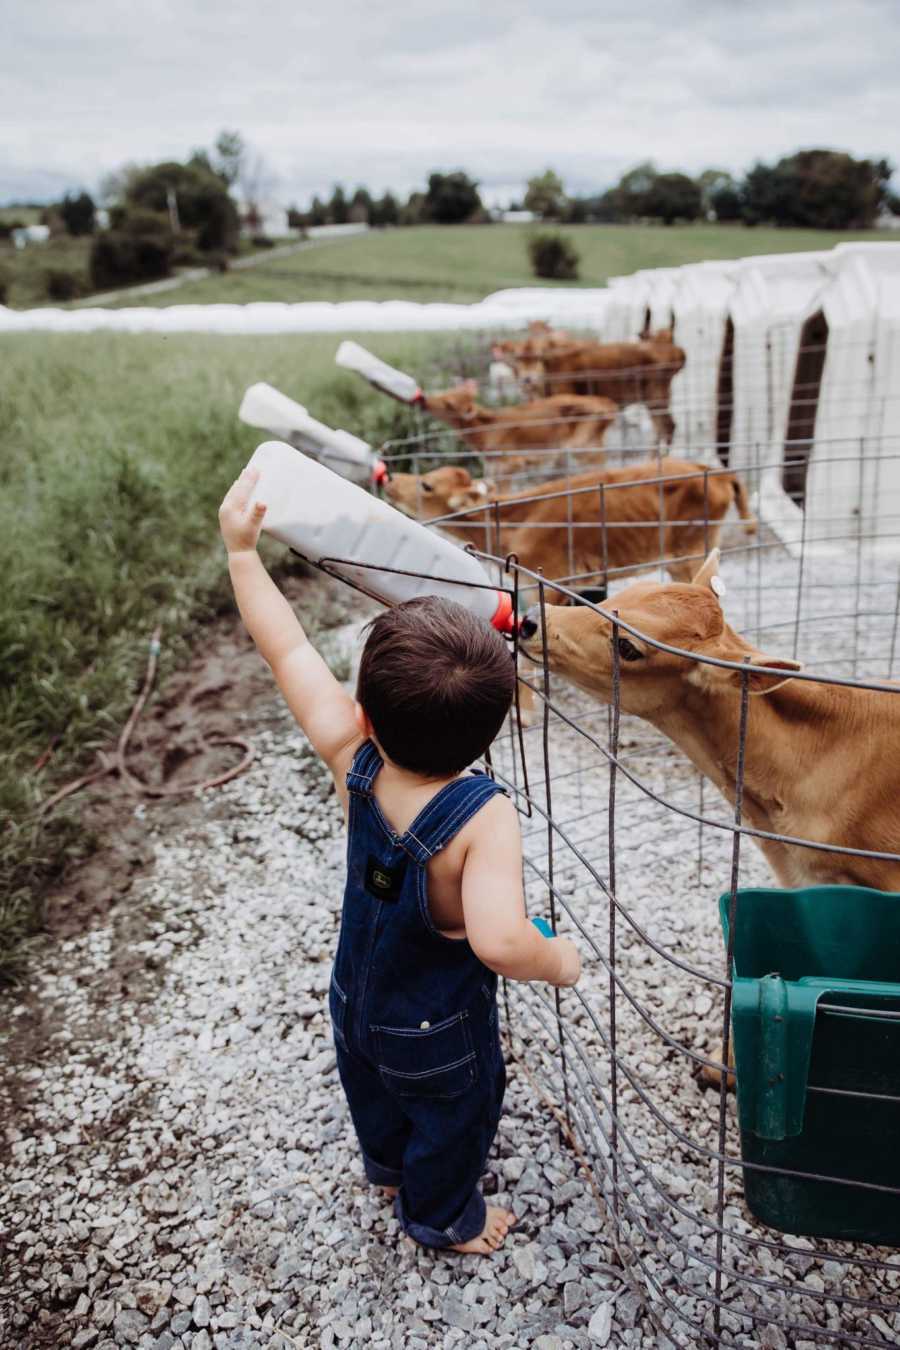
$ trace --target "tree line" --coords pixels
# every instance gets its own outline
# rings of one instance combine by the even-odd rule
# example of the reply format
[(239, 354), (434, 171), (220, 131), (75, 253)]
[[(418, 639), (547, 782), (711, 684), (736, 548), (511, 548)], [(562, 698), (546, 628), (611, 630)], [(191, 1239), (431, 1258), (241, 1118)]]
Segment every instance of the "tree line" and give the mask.
[(837, 229), (863, 229), (871, 227), (884, 206), (900, 211), (900, 200), (888, 189), (893, 168), (886, 159), (872, 161), (829, 149), (809, 149), (783, 157), (770, 166), (759, 161), (740, 179), (725, 170), (710, 168), (694, 177), (678, 172), (659, 172), (651, 160), (640, 164), (623, 174), (617, 185), (596, 196), (569, 196), (560, 177), (550, 169), (529, 181), (522, 205), (542, 218), (571, 223), (594, 222), (623, 223), (641, 220), (657, 220), (666, 224), (702, 219), (757, 225)]
[[(616, 185), (596, 194), (568, 193), (561, 177), (550, 168), (529, 180), (522, 200), (510, 202), (510, 209), (527, 209), (541, 219), (563, 223), (629, 223), (644, 220), (664, 222), (706, 220), (832, 229), (866, 229), (886, 207), (900, 214), (900, 198), (890, 190), (892, 167), (888, 160), (864, 160), (830, 149), (801, 150), (770, 165), (757, 161), (742, 178), (712, 167), (693, 177), (681, 172), (660, 172), (651, 160), (625, 171)], [(160, 231), (172, 225), (171, 201), (173, 192), (177, 209), (176, 232), (194, 234), (181, 241), (182, 251), (192, 242), (200, 252), (232, 251), (241, 225), (231, 193), (239, 186), (248, 208), (250, 229), (267, 174), (260, 156), (251, 156), (239, 133), (224, 131), (212, 151), (195, 150), (184, 164), (171, 161), (149, 166), (128, 165), (105, 180), (100, 195), (111, 204), (111, 227), (134, 234), (135, 212), (152, 212)], [(493, 218), (482, 202), (478, 182), (463, 171), (429, 173), (425, 187), (405, 195), (389, 189), (377, 195), (361, 184), (351, 192), (337, 183), (329, 196), (314, 195), (307, 209), (287, 207), (288, 225), (296, 229), (332, 224), (363, 223), (373, 227), (488, 222)], [(94, 233), (96, 216), (93, 198), (85, 192), (68, 195), (44, 214), (72, 235)], [(150, 234), (152, 221), (142, 218), (137, 233)]]
[[(211, 150), (196, 149), (185, 162), (168, 161), (152, 165), (126, 165), (100, 186), (108, 217), (98, 230), (96, 204), (88, 192), (71, 193), (43, 212), (56, 233), (93, 236), (89, 268), (92, 287), (102, 289), (168, 276), (174, 266), (201, 263), (226, 268), (237, 247), (242, 226), (263, 247), (261, 205), (271, 182), (262, 157), (251, 152), (238, 132), (222, 131)], [(900, 198), (889, 189), (893, 166), (886, 160), (859, 159), (832, 149), (801, 150), (772, 164), (755, 163), (742, 178), (712, 167), (693, 177), (681, 172), (661, 172), (650, 160), (630, 168), (615, 185), (595, 195), (568, 193), (561, 177), (550, 168), (529, 180), (522, 200), (509, 206), (527, 210), (542, 220), (567, 224), (695, 221), (701, 219), (752, 226), (760, 224), (841, 230), (870, 228), (885, 207), (900, 215)], [(376, 228), (428, 224), (488, 223), (493, 218), (482, 202), (478, 182), (462, 170), (429, 173), (425, 186), (406, 195), (388, 190), (376, 195), (360, 184), (352, 193), (336, 184), (328, 198), (314, 195), (307, 209), (288, 208), (286, 224), (295, 229), (359, 222)], [(75, 273), (54, 272), (48, 293), (55, 299), (72, 299), (83, 285)], [(555, 255), (535, 265), (541, 275), (572, 276), (576, 261)], [(244, 217), (240, 219), (235, 194), (243, 197)]]
[[(511, 209), (525, 209), (543, 220), (565, 223), (629, 223), (645, 220), (666, 223), (701, 220), (834, 229), (869, 229), (885, 205), (900, 213), (900, 200), (888, 189), (893, 168), (886, 159), (872, 161), (829, 149), (802, 150), (768, 165), (758, 161), (742, 178), (712, 167), (693, 177), (681, 172), (660, 172), (650, 160), (624, 172), (617, 184), (600, 193), (583, 195), (567, 193), (563, 179), (550, 168), (529, 180), (522, 200), (510, 202)], [(483, 206), (476, 181), (460, 170), (450, 174), (430, 174), (426, 191), (413, 191), (406, 199), (390, 190), (376, 197), (361, 185), (350, 195), (338, 184), (328, 199), (314, 196), (308, 210), (291, 209), (291, 222), (297, 227), (358, 222), (373, 226), (471, 222), (491, 219)]]
[(289, 209), (289, 222), (297, 229), (331, 224), (364, 223), (374, 227), (431, 224), (485, 223), (492, 218), (484, 206), (478, 190), (478, 183), (461, 170), (448, 173), (434, 172), (429, 174), (424, 190), (415, 189), (407, 197), (389, 190), (379, 195), (372, 195), (366, 187), (360, 185), (349, 197), (341, 185), (335, 185), (330, 198), (324, 200), (315, 194), (308, 209), (304, 211), (294, 206)]

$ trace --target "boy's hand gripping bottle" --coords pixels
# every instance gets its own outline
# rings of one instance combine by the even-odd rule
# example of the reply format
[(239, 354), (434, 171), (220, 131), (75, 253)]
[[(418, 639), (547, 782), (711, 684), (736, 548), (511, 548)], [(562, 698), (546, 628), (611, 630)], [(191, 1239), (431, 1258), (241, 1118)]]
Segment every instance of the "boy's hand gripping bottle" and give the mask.
[(388, 504), (283, 443), (269, 440), (259, 446), (249, 462), (260, 474), (252, 498), (268, 505), (263, 529), (311, 563), (344, 580), (389, 606), (422, 595), (437, 595), (460, 603), (502, 632), (513, 632), (515, 625), (511, 595), (493, 584), (480, 561), (451, 541), (406, 516)]

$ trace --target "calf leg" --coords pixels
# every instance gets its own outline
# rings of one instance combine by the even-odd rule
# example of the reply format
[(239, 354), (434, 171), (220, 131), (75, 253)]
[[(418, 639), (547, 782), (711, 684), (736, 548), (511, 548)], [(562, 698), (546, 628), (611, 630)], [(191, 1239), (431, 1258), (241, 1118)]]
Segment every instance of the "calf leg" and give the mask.
[(667, 447), (670, 446), (674, 435), (675, 423), (668, 409), (651, 408), (649, 410), (659, 442)]
[[(704, 1065), (697, 1068), (694, 1075), (699, 1085), (703, 1088), (710, 1087), (718, 1089), (721, 1085), (724, 1070), (716, 1066)], [(728, 1058), (727, 1090), (734, 1091), (736, 1086), (736, 1078), (733, 1071), (734, 1065), (734, 1059), (733, 1044), (730, 1044)], [(720, 1057), (724, 1064), (724, 1045), (720, 1051)]]

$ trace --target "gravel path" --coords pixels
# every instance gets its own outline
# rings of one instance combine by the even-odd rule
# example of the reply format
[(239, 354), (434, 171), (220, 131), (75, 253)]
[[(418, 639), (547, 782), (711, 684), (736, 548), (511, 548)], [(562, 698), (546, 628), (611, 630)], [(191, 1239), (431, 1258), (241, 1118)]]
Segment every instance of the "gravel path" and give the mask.
[[(577, 989), (560, 991), (565, 1073), (553, 1000), (539, 987), (511, 986), (512, 1025), (525, 1062), (562, 1103), (568, 1091), (573, 1119), (594, 1160), (598, 1185), (611, 1207), (618, 1201), (625, 1263), (676, 1344), (692, 1350), (713, 1325), (719, 1093), (700, 1089), (692, 1076), (693, 1056), (721, 1059), (724, 953), (716, 900), (729, 886), (732, 860), (731, 809), (676, 748), (640, 720), (622, 717), (618, 772), (613, 824), (617, 910), (611, 942), (609, 816), (608, 709), (551, 677), (549, 788), (545, 781), (540, 722), (524, 735), (533, 816), (522, 825), (531, 912), (548, 913), (547, 878), (551, 875), (570, 916), (560, 916), (562, 932), (576, 924), (585, 967)], [(900, 1255), (884, 1249), (784, 1235), (755, 1222), (745, 1203), (741, 1167), (727, 1164), (724, 1173), (722, 1343), (776, 1350), (811, 1350), (814, 1344), (900, 1345)], [(866, 556), (858, 574), (854, 557), (806, 562), (796, 650), (811, 673), (883, 679), (896, 674), (896, 573)], [(789, 655), (793, 648), (798, 564), (765, 540), (765, 549), (748, 557), (727, 557), (722, 564), (728, 621), (767, 652)], [(748, 838), (741, 847), (740, 886), (770, 886), (774, 881), (761, 853)], [(498, 771), (523, 786), (523, 765), (515, 742), (506, 737), (494, 751)], [(726, 1100), (725, 1155), (741, 1159), (735, 1096)], [(619, 1067), (615, 1113), (610, 1067), (613, 1021)], [(549, 789), (554, 825), (552, 859), (543, 809)], [(615, 950), (615, 1018), (610, 993), (610, 948)], [(682, 812), (695, 812), (726, 827), (704, 827)]]
[(320, 1347), (535, 1347), (550, 1350), (608, 1345), (656, 1345), (641, 1329), (639, 1300), (623, 1287), (593, 1195), (522, 1073), (511, 1064), (506, 1108), (484, 1188), (515, 1209), (521, 1221), (503, 1251), (490, 1258), (429, 1253), (401, 1235), (388, 1203), (365, 1182), (336, 1070), (327, 1017), (327, 986), (343, 881), (341, 821), (329, 780), (280, 706), (272, 699), (244, 716), (260, 756), (247, 776), (203, 798), (184, 827), (146, 811), (154, 867), (100, 927), (45, 948), (33, 961), (26, 985), (4, 996), (0, 1019), (6, 1069), (0, 1089), (0, 1232), (5, 1234), (0, 1291), (0, 1344), (4, 1347), (138, 1347), (142, 1350)]
[[(698, 1091), (687, 1054), (718, 1054), (723, 956), (715, 900), (728, 883), (731, 845), (727, 831), (699, 828), (619, 775), (615, 833), (618, 877), (617, 972), (629, 997), (618, 998), (618, 1174), (630, 1275), (644, 1286), (645, 1299), (631, 1291), (610, 1245), (612, 1228), (532, 1084), (535, 1073), (561, 1103), (568, 1088), (580, 1135), (591, 1141), (598, 1185), (610, 1198), (609, 1129), (609, 903), (584, 862), (608, 877), (606, 710), (560, 687), (558, 706), (597, 742), (554, 720), (550, 739), (555, 883), (583, 928), (584, 980), (561, 995), (568, 1055), (563, 1080), (551, 990), (540, 999), (511, 983), (507, 1025), (515, 1051), (502, 1123), (484, 1187), (521, 1216), (504, 1250), (489, 1259), (425, 1252), (400, 1235), (388, 1203), (365, 1182), (335, 1068), (325, 998), (343, 885), (342, 826), (327, 776), (272, 695), (247, 706), (241, 719), (260, 753), (250, 773), (183, 813), (148, 809), (144, 817), (155, 866), (98, 928), (42, 948), (24, 987), (5, 996), (0, 1013), (6, 1068), (0, 1087), (1, 1346), (156, 1350), (356, 1346), (566, 1349), (661, 1346), (645, 1308), (700, 1324), (709, 1316), (718, 1096)], [(778, 1235), (754, 1225), (743, 1202), (739, 1168), (726, 1176), (724, 1326), (736, 1345), (810, 1350), (814, 1339), (782, 1330), (793, 1321), (876, 1345), (900, 1342), (900, 1261), (891, 1256), (848, 1268), (835, 1260), (850, 1249), (789, 1238), (787, 1254), (765, 1244)], [(858, 587), (851, 564), (806, 569), (807, 596), (797, 647), (812, 669), (885, 676), (893, 647), (894, 577)], [(729, 618), (769, 651), (792, 650), (796, 568), (775, 550), (753, 563), (726, 562)], [(644, 785), (675, 805), (728, 822), (728, 808), (649, 727), (623, 717), (620, 758)], [(538, 811), (523, 827), (532, 912), (547, 913), (547, 826)], [(525, 735), (532, 796), (544, 803), (540, 724)], [(521, 782), (516, 742), (505, 738), (494, 750), (498, 771)], [(743, 884), (770, 880), (761, 856), (748, 844), (743, 854)], [(344, 668), (355, 628), (333, 639)], [(728, 1148), (737, 1152), (732, 1099), (728, 1103)], [(699, 1343), (682, 1321), (677, 1344)], [(884, 1316), (854, 1300), (879, 1299)]]

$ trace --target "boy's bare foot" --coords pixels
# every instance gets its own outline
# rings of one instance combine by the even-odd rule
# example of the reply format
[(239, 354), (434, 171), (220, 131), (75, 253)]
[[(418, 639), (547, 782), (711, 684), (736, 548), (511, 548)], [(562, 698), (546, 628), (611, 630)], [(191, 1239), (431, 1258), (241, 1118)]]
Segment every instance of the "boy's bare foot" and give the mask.
[(387, 1197), (392, 1198), (398, 1194), (399, 1190), (397, 1186), (386, 1185), (378, 1188), (384, 1192)]
[(512, 1212), (493, 1206), (487, 1205), (485, 1224), (481, 1235), (459, 1244), (453, 1244), (452, 1249), (464, 1253), (490, 1254), (501, 1246), (510, 1228), (517, 1220)]

